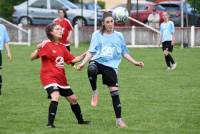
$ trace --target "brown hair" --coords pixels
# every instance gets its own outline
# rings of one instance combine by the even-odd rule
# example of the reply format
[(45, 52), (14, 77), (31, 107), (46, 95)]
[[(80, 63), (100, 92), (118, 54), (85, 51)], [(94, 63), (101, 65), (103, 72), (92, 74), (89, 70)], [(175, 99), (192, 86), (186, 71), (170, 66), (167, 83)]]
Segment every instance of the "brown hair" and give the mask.
[(54, 37), (51, 33), (57, 24), (53, 23), (49, 23), (51, 24), (47, 25), (45, 30), (47, 38), (52, 41), (55, 41)]
[(100, 30), (100, 31), (102, 35), (105, 31), (105, 27), (103, 23), (105, 20), (105, 18), (110, 17), (114, 18), (113, 17), (111, 12), (106, 12), (103, 14), (102, 21), (102, 22)]
[(62, 8), (57, 10), (59, 11), (58, 12), (62, 11), (64, 14), (64, 18), (68, 18), (66, 11), (68, 10)]

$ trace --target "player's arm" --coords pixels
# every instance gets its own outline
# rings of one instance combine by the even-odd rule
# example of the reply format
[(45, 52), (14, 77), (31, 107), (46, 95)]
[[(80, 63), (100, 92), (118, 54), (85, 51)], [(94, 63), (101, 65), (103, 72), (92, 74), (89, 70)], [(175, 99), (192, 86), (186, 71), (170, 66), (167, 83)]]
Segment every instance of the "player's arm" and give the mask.
[(126, 52), (123, 56), (123, 57), (133, 64), (142, 68), (144, 67), (144, 63), (141, 61), (136, 61), (132, 56), (127, 53)]
[(161, 33), (162, 32), (158, 33), (158, 39), (159, 37), (157, 45), (159, 48), (162, 43), (162, 37)]
[(32, 61), (39, 58), (38, 54), (39, 50), (39, 49), (36, 48), (31, 54), (30, 59), (31, 57), (31, 61)]
[(175, 29), (174, 24), (175, 23), (171, 22), (171, 28), (172, 40), (172, 45), (174, 45), (175, 41), (175, 34), (174, 36)]
[(12, 59), (12, 54), (9, 46), (7, 42), (5, 45), (5, 46), (8, 58), (11, 62)]
[(79, 62), (84, 59), (84, 58), (86, 54), (86, 52), (84, 52), (84, 53), (80, 55), (75, 57), (72, 61), (72, 63), (76, 63)]
[(175, 43), (175, 37), (173, 32), (172, 34), (172, 45), (176, 44)]
[(78, 70), (81, 70), (84, 66), (92, 57), (93, 56), (91, 52), (87, 51), (85, 56), (81, 64), (80, 63), (77, 67)]
[(70, 30), (68, 34), (67, 40), (69, 41), (71, 37), (72, 33), (72, 30)]

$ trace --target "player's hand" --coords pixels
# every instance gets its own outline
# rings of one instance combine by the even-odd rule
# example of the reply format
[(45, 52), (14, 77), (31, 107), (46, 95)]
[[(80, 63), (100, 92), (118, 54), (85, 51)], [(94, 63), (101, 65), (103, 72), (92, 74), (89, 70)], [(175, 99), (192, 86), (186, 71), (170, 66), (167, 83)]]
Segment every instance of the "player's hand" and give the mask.
[(36, 49), (40, 50), (42, 47), (42, 43), (41, 43), (37, 45), (36, 48)]
[(172, 40), (172, 46), (174, 46), (175, 42), (175, 40)]
[(12, 54), (10, 53), (8, 53), (7, 56), (10, 62), (12, 61)]
[(84, 68), (84, 65), (82, 64), (80, 64), (76, 66), (76, 69), (79, 71), (83, 70), (81, 69)]
[(161, 44), (160, 40), (157, 44), (157, 45), (159, 48)]
[(175, 43), (175, 37), (172, 37), (172, 43), (170, 44), (174, 45)]
[(142, 61), (138, 61), (135, 65), (140, 67), (143, 68), (144, 67), (144, 63)]

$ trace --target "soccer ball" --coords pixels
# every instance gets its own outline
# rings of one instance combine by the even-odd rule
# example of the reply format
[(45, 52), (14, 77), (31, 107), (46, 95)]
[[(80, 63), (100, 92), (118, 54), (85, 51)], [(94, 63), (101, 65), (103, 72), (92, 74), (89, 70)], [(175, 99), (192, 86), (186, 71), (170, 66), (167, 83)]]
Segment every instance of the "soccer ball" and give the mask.
[(113, 10), (113, 15), (116, 22), (125, 22), (128, 18), (129, 15), (127, 10), (125, 10), (127, 9), (122, 7), (118, 7)]

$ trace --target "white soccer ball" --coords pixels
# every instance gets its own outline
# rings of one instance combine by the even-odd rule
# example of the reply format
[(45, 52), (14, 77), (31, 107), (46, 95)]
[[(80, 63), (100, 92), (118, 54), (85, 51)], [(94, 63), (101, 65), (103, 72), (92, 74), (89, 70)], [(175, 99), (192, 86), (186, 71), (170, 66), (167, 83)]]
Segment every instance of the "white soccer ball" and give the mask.
[(129, 15), (127, 9), (122, 7), (118, 7), (113, 10), (113, 15), (116, 22), (125, 22), (128, 18)]

